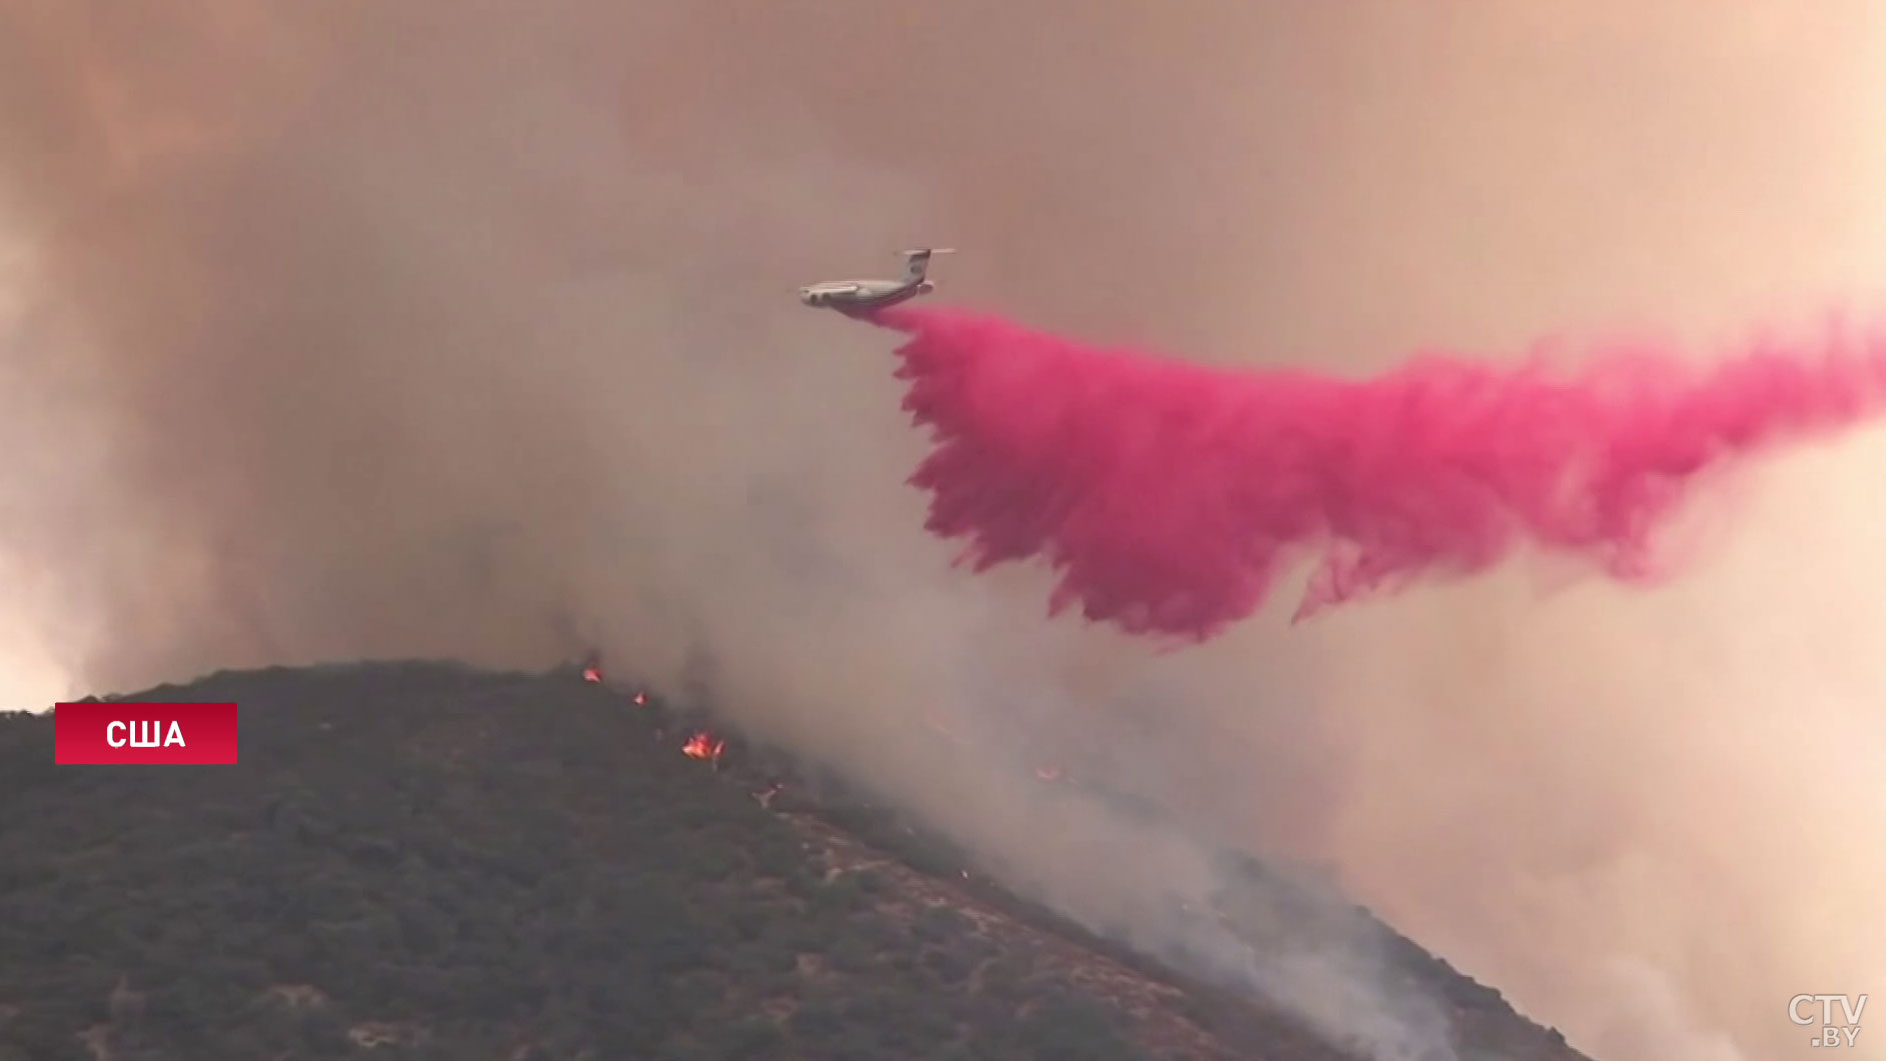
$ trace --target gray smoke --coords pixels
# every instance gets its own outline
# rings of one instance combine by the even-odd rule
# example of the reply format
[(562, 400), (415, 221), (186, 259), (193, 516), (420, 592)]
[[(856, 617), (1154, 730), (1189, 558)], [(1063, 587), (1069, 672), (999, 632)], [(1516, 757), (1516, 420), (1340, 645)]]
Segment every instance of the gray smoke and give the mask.
[[(1693, 577), (1652, 595), (1579, 584), (1542, 594), (1525, 572), (1412, 594), (1293, 631), (1266, 617), (1205, 649), (1157, 659), (1107, 633), (1041, 621), (1042, 579), (1025, 571), (972, 581), (920, 530), (923, 499), (900, 485), (923, 447), (900, 416), (883, 335), (796, 306), (798, 284), (867, 271), (914, 242), (963, 248), (936, 270), (940, 294), (1097, 339), (1157, 343), (1213, 362), (1377, 367), (1422, 342), (1508, 350), (1546, 330), (1664, 325), (1703, 340), (1750, 321), (1816, 312), (1826, 295), (1876, 296), (1886, 268), (1886, 17), (1862, 0), (1489, 5), (1069, 2), (608, 4), (595, 0), (173, 5), (13, 0), (0, 5), (0, 661), (86, 689), (127, 688), (219, 667), (371, 656), (452, 655), (491, 665), (542, 665), (590, 646), (669, 680), (710, 651), (720, 698), (755, 730), (849, 763), (1089, 919), (1140, 916), (1164, 890), (1200, 898), (1211, 884), (1194, 843), (1100, 815), (1042, 844), (1043, 789), (997, 753), (938, 761), (924, 718), (1033, 711), (1045, 744), (1175, 808), (1199, 835), (1326, 862), (1354, 893), (1607, 1061), (1788, 1057), (1805, 1046), (1784, 1005), (1797, 991), (1865, 991), (1878, 979), (1881, 797), (1886, 571), (1878, 562), (1877, 433), (1776, 463), (1698, 509)], [(1354, 969), (1320, 967), (1342, 991), (1381, 992)], [(1394, 1017), (1397, 1034), (1433, 1033), (1418, 1012)]]

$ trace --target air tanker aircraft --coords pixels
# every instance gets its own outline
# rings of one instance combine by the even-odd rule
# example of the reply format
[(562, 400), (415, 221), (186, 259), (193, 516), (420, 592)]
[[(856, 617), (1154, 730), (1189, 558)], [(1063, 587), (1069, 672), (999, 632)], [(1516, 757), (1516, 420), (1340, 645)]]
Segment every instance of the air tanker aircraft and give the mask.
[(934, 285), (926, 277), (931, 255), (953, 253), (952, 248), (923, 248), (901, 252), (906, 264), (903, 278), (893, 279), (829, 281), (802, 287), (799, 292), (799, 300), (807, 306), (832, 309), (849, 316), (894, 305), (934, 290)]

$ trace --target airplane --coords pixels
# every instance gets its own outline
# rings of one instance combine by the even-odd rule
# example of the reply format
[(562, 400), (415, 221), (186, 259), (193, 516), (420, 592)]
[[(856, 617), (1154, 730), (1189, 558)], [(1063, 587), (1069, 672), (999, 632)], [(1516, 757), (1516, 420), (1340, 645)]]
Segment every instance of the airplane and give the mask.
[(927, 269), (932, 255), (954, 253), (953, 248), (922, 248), (901, 252), (906, 264), (903, 277), (894, 279), (830, 281), (802, 287), (799, 291), (799, 300), (807, 306), (829, 308), (846, 315), (853, 315), (894, 305), (934, 290), (934, 284), (927, 279)]

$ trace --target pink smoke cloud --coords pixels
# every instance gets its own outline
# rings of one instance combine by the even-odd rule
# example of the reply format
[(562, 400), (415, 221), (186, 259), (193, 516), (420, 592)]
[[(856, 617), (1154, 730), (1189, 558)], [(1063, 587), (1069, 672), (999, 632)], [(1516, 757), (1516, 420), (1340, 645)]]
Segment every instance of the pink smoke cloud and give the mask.
[(873, 322), (908, 334), (897, 375), (909, 384), (903, 407), (934, 434), (934, 447), (909, 480), (932, 495), (927, 530), (969, 543), (960, 560), (978, 570), (1039, 556), (1058, 573), (1049, 613), (1079, 605), (1084, 616), (1139, 634), (1205, 640), (1263, 606), (1282, 565), (1306, 555), (1317, 563), (1294, 618), (1428, 575), (1462, 576), (1485, 570), (1526, 543), (1584, 559), (1615, 579), (1641, 581), (1658, 575), (1652, 537), (1701, 472), (1770, 444), (1854, 424), (1886, 405), (1886, 339), (1835, 326), (1816, 344), (1755, 343), (1728, 359), (1703, 367), (1648, 343), (1600, 348), (1570, 371), (1555, 371), (1542, 353), (1516, 367), (1427, 353), (1372, 379), (1351, 380), (1303, 371), (1237, 371), (1204, 367), (1131, 350), (1097, 349), (985, 315), (904, 305), (878, 313)]

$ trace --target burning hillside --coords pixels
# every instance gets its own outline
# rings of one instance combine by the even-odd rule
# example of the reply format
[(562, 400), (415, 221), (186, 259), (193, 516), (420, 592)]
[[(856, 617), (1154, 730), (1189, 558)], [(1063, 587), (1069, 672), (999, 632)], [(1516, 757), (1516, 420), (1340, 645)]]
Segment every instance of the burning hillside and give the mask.
[[(244, 711), (242, 765), (226, 769), (150, 771), (53, 768), (48, 717), (16, 717), (0, 726), (0, 766), (16, 813), (0, 861), (0, 1057), (340, 1057), (389, 1046), (423, 1057), (897, 1058), (1169, 1058), (1343, 1061), (1353, 1058), (1298, 1022), (1197, 974), (1101, 939), (996, 886), (973, 862), (912, 820), (648, 690), (616, 686), (594, 661), (544, 676), (479, 674), (452, 665), (398, 664), (226, 673), (142, 699), (237, 699)], [(1576, 1061), (1578, 1056), (1474, 985), (1417, 953), (1404, 968), (1452, 997), (1473, 1056)], [(1353, 911), (1278, 884), (1252, 863), (1243, 889), (1212, 911), (1174, 912), (1230, 934), (1253, 904), (1290, 905), (1292, 918), (1356, 918)]]

